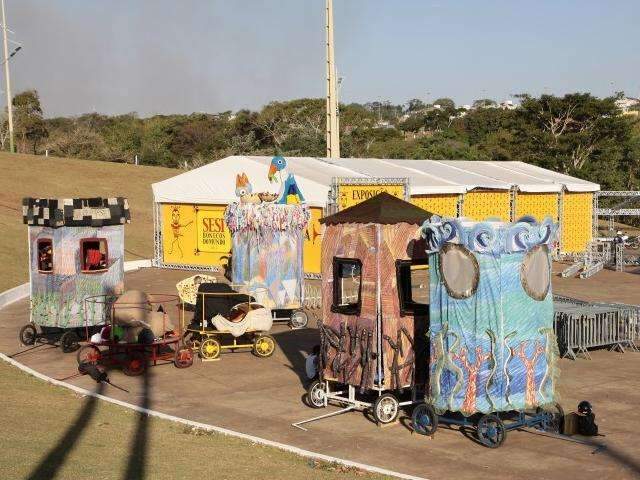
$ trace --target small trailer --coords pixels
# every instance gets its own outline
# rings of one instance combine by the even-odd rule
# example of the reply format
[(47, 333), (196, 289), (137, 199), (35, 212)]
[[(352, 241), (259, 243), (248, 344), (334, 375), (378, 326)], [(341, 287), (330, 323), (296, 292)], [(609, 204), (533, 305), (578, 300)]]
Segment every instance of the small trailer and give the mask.
[[(79, 340), (95, 332), (99, 324), (85, 321), (84, 298), (97, 295), (117, 295), (123, 291), (124, 281), (124, 224), (131, 222), (127, 198), (89, 198), (57, 199), (23, 198), (23, 221), (28, 227), (30, 287), (30, 323), (21, 328), (19, 338), (23, 345), (32, 345), (38, 342), (58, 342), (65, 353), (79, 349)], [(103, 318), (96, 312), (92, 312), (92, 318)]]
[[(420, 238), (419, 227), (432, 214), (384, 192), (370, 199), (320, 220), (326, 227), (322, 244), (322, 318), (319, 325), (320, 339), (319, 379), (312, 382), (307, 391), (307, 405), (316, 408), (326, 407), (330, 403), (342, 405), (345, 409), (315, 418), (317, 419), (350, 410), (370, 410), (377, 424), (387, 424), (396, 420), (401, 407), (419, 403), (424, 395), (427, 355), (426, 333), (428, 326), (428, 268), (425, 242)], [(310, 419), (293, 425), (298, 427), (315, 419)]]
[(197, 353), (203, 361), (217, 360), (223, 351), (249, 350), (260, 359), (270, 357), (275, 352), (276, 342), (269, 333), (273, 323), (271, 312), (261, 304), (256, 302), (255, 296), (266, 298), (266, 292), (262, 289), (253, 289), (252, 294), (243, 293), (246, 287), (217, 282), (200, 284), (197, 294), (195, 311), (192, 321), (184, 330), (183, 340), (186, 347)]
[[(79, 349), (76, 356), (78, 364), (99, 364), (107, 368), (120, 367), (126, 376), (138, 376), (143, 374), (150, 365), (155, 366), (161, 361), (172, 363), (178, 368), (189, 368), (193, 362), (193, 355), (190, 349), (182, 347), (182, 336), (180, 330), (174, 328), (170, 317), (179, 318), (177, 323), (182, 325), (184, 314), (183, 307), (177, 295), (159, 294), (150, 294), (134, 291), (130, 291), (121, 296), (111, 295), (98, 295), (85, 298), (86, 311), (104, 315), (103, 328), (91, 337), (90, 341)], [(87, 322), (91, 321), (91, 314), (87, 313)]]
[(427, 243), (430, 270), (429, 387), (423, 403), (414, 408), (412, 421), (414, 432), (432, 436), (440, 423), (475, 427), (478, 441), (487, 447), (496, 448), (503, 443), (509, 430), (530, 427), (561, 433), (564, 414), (556, 399), (558, 349), (553, 327), (553, 298), (551, 290), (551, 257), (557, 226), (549, 218), (540, 223), (531, 218), (525, 217), (514, 223), (496, 221), (474, 222), (464, 219), (442, 219), (435, 217), (421, 227), (423, 237)]

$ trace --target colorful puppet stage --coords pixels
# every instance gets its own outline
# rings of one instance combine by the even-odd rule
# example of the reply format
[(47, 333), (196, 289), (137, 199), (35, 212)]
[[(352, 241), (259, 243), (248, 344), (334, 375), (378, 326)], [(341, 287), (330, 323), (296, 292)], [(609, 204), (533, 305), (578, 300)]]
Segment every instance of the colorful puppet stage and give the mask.
[(225, 213), (225, 221), (231, 231), (232, 239), (232, 283), (237, 284), (247, 284), (249, 291), (262, 292), (264, 288), (268, 293), (267, 298), (261, 295), (256, 296), (256, 301), (267, 307), (275, 309), (296, 309), (302, 305), (303, 257), (303, 234), (310, 217), (309, 208), (305, 205), (293, 205), (266, 203), (257, 204), (231, 203)]
[(23, 222), (28, 225), (30, 263), (31, 305), (31, 321), (39, 326), (68, 328), (85, 326), (85, 321), (103, 323), (102, 304), (96, 303), (85, 305), (85, 298), (98, 295), (112, 295), (121, 293), (124, 285), (124, 224), (131, 222), (127, 198), (40, 199), (28, 198), (23, 199)]
[(324, 366), (321, 378), (359, 387), (362, 391), (370, 389), (397, 390), (423, 384), (424, 376), (422, 365), (426, 362), (424, 338), (427, 323), (426, 304), (419, 304), (415, 296), (412, 302), (408, 291), (404, 296), (400, 284), (406, 285), (410, 291), (419, 285), (411, 285), (411, 270), (426, 263), (425, 243), (420, 239), (419, 226), (432, 214), (386, 193), (382, 193), (370, 199), (323, 219), (326, 229), (322, 250), (322, 294), (323, 308), (321, 326)]
[(427, 400), (438, 412), (451, 411), (466, 414), (528, 409), (553, 403), (555, 399), (558, 352), (553, 327), (553, 303), (550, 284), (551, 266), (549, 251), (558, 227), (549, 219), (539, 224), (531, 219), (512, 224), (499, 222), (478, 223), (456, 220), (436, 221), (423, 224), (422, 231), (428, 243), (430, 274), (430, 393)]

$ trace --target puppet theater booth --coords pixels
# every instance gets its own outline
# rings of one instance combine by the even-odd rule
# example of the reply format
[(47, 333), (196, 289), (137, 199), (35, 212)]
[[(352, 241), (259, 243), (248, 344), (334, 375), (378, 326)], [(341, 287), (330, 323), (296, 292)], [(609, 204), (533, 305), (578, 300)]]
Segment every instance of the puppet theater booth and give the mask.
[(534, 427), (558, 433), (564, 414), (556, 403), (558, 347), (553, 328), (554, 312), (551, 284), (551, 267), (550, 246), (555, 239), (557, 225), (549, 218), (540, 223), (528, 216), (515, 223), (497, 222), (473, 222), (464, 220), (435, 218), (421, 227), (428, 245), (430, 277), (429, 388), (424, 403), (413, 410), (413, 427), (418, 434), (433, 435), (439, 423), (476, 427), (477, 439), (485, 446), (495, 448), (502, 444), (508, 430), (526, 427)]
[(325, 407), (329, 402), (347, 406), (342, 410), (293, 424), (299, 428), (306, 423), (354, 409), (371, 409), (377, 424), (388, 424), (396, 419), (401, 406), (417, 403), (424, 392), (427, 348), (425, 335), (428, 327), (428, 278), (426, 248), (418, 229), (432, 214), (384, 192), (370, 199), (321, 220), (326, 227), (322, 250), (322, 320), (319, 324), (321, 338), (319, 378), (310, 385), (307, 392), (307, 404), (316, 408)]
[[(571, 255), (583, 253), (592, 237), (593, 219), (593, 192), (599, 191), (599, 185), (521, 162), (406, 160), (298, 157), (289, 157), (287, 170), (294, 174), (310, 210), (311, 219), (304, 233), (304, 271), (307, 276), (319, 276), (321, 267), (321, 244), (324, 229), (319, 222), (328, 203), (341, 203), (336, 199), (328, 198), (334, 178), (351, 177), (382, 179), (392, 177), (409, 179), (412, 204), (444, 217), (466, 217), (480, 221), (492, 217), (511, 222), (523, 215), (533, 215), (539, 222), (548, 216), (561, 223), (560, 253)], [(255, 192), (268, 191), (274, 188), (265, 175), (273, 157), (247, 156), (231, 156), (160, 182), (153, 184), (154, 210), (154, 265), (161, 267), (216, 271), (228, 268), (232, 237), (223, 219), (226, 206), (237, 200), (234, 185), (237, 172), (246, 172)], [(351, 188), (347, 190), (352, 205), (369, 196), (362, 189)]]
[[(33, 345), (37, 340), (59, 341), (64, 352), (77, 350), (79, 339), (95, 330), (92, 320), (105, 317), (99, 311), (85, 312), (85, 298), (104, 294), (110, 296), (122, 293), (124, 285), (124, 224), (131, 222), (127, 198), (113, 198), (40, 199), (28, 198), (23, 199), (23, 221), (28, 227), (30, 287), (30, 323), (22, 328), (19, 335), (22, 344)], [(102, 305), (93, 305), (92, 309), (101, 309)]]
[(232, 237), (232, 283), (243, 287), (257, 302), (270, 310), (274, 320), (287, 320), (293, 328), (305, 328), (308, 323), (308, 315), (303, 309), (303, 234), (310, 217), (309, 208), (304, 204), (288, 204), (266, 203), (255, 204), (234, 202), (228, 206), (224, 218)]

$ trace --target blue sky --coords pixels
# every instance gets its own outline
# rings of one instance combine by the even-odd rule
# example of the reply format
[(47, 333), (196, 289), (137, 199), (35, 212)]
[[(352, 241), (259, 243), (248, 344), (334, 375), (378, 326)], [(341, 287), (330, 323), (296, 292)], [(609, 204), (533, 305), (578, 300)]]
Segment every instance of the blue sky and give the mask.
[[(40, 92), (46, 116), (65, 115), (94, 111), (112, 114), (136, 111), (140, 114), (210, 112), (259, 107), (272, 100), (324, 96), (324, 0), (7, 0), (8, 26), (16, 33), (11, 37), (25, 45), (12, 61), (12, 90), (35, 88)], [(635, 31), (640, 23), (640, 0), (599, 1), (383, 0), (334, 0), (336, 37), (336, 61), (342, 81), (341, 101), (389, 100), (399, 104), (410, 98), (429, 100), (448, 95), (461, 105), (482, 97), (503, 100), (518, 92), (563, 94), (570, 91), (590, 91), (601, 97), (622, 89), (632, 96), (640, 96), (640, 36)]]

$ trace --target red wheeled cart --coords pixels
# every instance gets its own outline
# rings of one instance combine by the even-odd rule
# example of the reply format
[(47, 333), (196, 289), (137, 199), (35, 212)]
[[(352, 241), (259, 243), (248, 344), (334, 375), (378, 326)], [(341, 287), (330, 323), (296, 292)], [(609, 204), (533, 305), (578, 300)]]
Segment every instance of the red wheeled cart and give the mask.
[(178, 368), (189, 368), (193, 362), (193, 355), (191, 349), (182, 347), (182, 336), (181, 331), (170, 331), (148, 343), (133, 343), (122, 341), (114, 337), (114, 309), (119, 308), (137, 308), (156, 311), (160, 306), (164, 314), (164, 322), (166, 326), (167, 312), (172, 309), (176, 309), (180, 318), (176, 325), (182, 325), (182, 317), (184, 313), (178, 295), (167, 295), (149, 294), (150, 302), (146, 304), (115, 304), (116, 296), (97, 296), (85, 298), (85, 308), (89, 305), (99, 303), (108, 304), (104, 311), (109, 313), (105, 323), (111, 326), (110, 333), (110, 338), (99, 341), (90, 342), (82, 347), (77, 353), (78, 364), (87, 363), (100, 364), (108, 368), (115, 367), (120, 367), (125, 375), (136, 376), (143, 374), (148, 366), (157, 365), (159, 361), (170, 361)]

